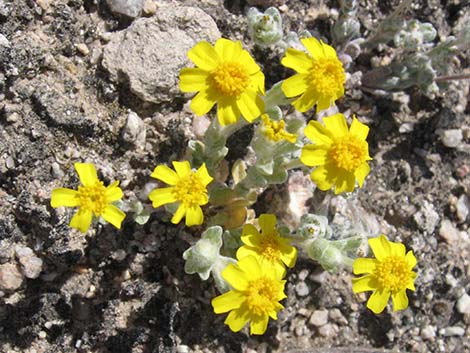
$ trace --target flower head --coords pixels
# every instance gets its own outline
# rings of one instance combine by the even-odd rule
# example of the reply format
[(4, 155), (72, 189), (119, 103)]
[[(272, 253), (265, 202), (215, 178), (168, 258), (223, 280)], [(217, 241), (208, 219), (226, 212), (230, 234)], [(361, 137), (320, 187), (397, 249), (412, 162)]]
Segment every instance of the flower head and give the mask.
[(377, 259), (361, 258), (356, 259), (353, 265), (354, 274), (367, 274), (363, 276), (352, 280), (352, 288), (354, 293), (369, 291), (373, 291), (367, 303), (368, 308), (377, 314), (383, 311), (391, 295), (393, 304), (393, 311), (402, 310), (408, 306), (408, 299), (406, 293), (406, 289), (415, 290), (414, 281), (416, 277), (416, 273), (412, 271), (417, 261), (411, 250), (406, 253), (405, 246), (401, 243), (390, 242), (384, 235), (378, 237), (369, 239), (369, 244), (376, 258)]
[(264, 111), (264, 103), (261, 95), (265, 95), (264, 84), (264, 75), (260, 68), (246, 50), (242, 49), (241, 41), (234, 42), (227, 39), (221, 38), (212, 46), (206, 41), (198, 42), (188, 53), (189, 59), (196, 64), (197, 68), (183, 68), (180, 73), (179, 87), (184, 92), (198, 92), (191, 102), (190, 107), (197, 116), (206, 115), (217, 102), (217, 114), (219, 122), (223, 126), (234, 123), (238, 120), (241, 114), (249, 123), (253, 121)]
[(301, 162), (308, 166), (318, 166), (311, 174), (311, 178), (317, 185), (320, 190), (328, 190), (334, 186), (335, 194), (354, 191), (356, 179), (361, 188), (365, 178), (371, 170), (367, 162), (372, 159), (369, 155), (367, 139), (369, 128), (360, 122), (354, 117), (349, 130), (345, 118), (343, 114), (339, 113), (323, 119), (325, 126), (316, 121), (310, 121), (304, 132), (307, 137), (315, 143), (313, 145), (304, 146), (301, 153)]
[(120, 229), (122, 221), (125, 217), (125, 213), (111, 203), (121, 199), (123, 195), (122, 190), (118, 187), (119, 180), (106, 187), (104, 186), (103, 182), (98, 179), (96, 170), (93, 164), (89, 163), (73, 163), (78, 175), (81, 183), (76, 190), (65, 188), (57, 188), (52, 191), (51, 200), (51, 206), (55, 208), (63, 206), (68, 207), (79, 207), (78, 212), (71, 218), (70, 227), (75, 228), (84, 233), (89, 229), (93, 216), (97, 217), (101, 216), (105, 220)]
[(316, 104), (317, 106), (316, 110), (317, 112), (327, 109), (338, 99), (344, 95), (344, 85), (346, 76), (342, 64), (337, 57), (335, 50), (330, 46), (312, 37), (301, 39), (301, 41), (309, 53), (290, 48), (286, 52), (286, 54), (281, 61), (282, 65), (294, 69), (297, 73), (284, 81), (282, 85), (282, 89), (286, 97), (290, 98), (300, 96), (292, 104), (299, 112), (304, 112), (310, 109)]
[(229, 264), (222, 273), (222, 277), (233, 287), (233, 289), (213, 299), (212, 305), (216, 314), (230, 312), (225, 321), (232, 331), (237, 332), (241, 330), (246, 323), (250, 321), (250, 333), (258, 335), (262, 334), (266, 331), (268, 322), (270, 316), (273, 320), (277, 320), (277, 312), (284, 307), (278, 302), (287, 297), (284, 293), (285, 280), (282, 280), (282, 273), (275, 270), (269, 265), (260, 263), (254, 256), (248, 256), (238, 261), (238, 264)]
[(149, 194), (149, 198), (152, 202), (153, 207), (156, 208), (166, 204), (177, 202), (179, 203), (178, 208), (170, 221), (177, 225), (185, 215), (186, 217), (185, 223), (187, 226), (200, 225), (203, 221), (203, 213), (200, 206), (204, 205), (208, 203), (207, 186), (213, 179), (208, 173), (206, 166), (203, 163), (197, 171), (193, 171), (188, 161), (181, 162), (173, 161), (174, 171), (165, 165), (158, 165), (150, 176), (167, 183), (171, 187), (153, 189)]
[(269, 119), (269, 115), (264, 113), (261, 117), (262, 121), (262, 130), (264, 135), (267, 139), (272, 141), (277, 142), (285, 140), (291, 143), (295, 143), (297, 139), (297, 135), (290, 133), (285, 130), (285, 121), (283, 120), (277, 121)]
[(241, 259), (248, 256), (256, 256), (261, 263), (266, 262), (270, 265), (276, 268), (276, 270), (285, 273), (285, 266), (292, 268), (295, 264), (297, 257), (297, 251), (295, 247), (291, 246), (288, 239), (281, 237), (276, 227), (276, 216), (272, 214), (262, 214), (259, 218), (259, 224), (261, 229), (261, 233), (251, 224), (246, 224), (243, 229), (241, 239), (244, 245), (239, 248), (237, 252), (237, 259)]

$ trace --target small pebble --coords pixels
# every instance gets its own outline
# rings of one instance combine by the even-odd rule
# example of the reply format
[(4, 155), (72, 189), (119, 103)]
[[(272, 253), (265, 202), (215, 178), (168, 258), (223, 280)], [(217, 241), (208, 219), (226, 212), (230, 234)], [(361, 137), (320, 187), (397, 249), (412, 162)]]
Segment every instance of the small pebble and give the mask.
[(295, 290), (298, 296), (303, 297), (309, 295), (309, 289), (305, 282), (302, 281), (302, 282), (297, 283), (295, 287)]
[(336, 335), (339, 331), (339, 329), (337, 325), (328, 323), (328, 324), (321, 326), (318, 330), (318, 332), (321, 336), (326, 337), (332, 337)]
[(348, 320), (346, 319), (338, 308), (334, 308), (330, 310), (329, 311), (329, 318), (333, 321), (339, 324), (347, 325), (348, 324)]
[(444, 328), (438, 331), (441, 336), (463, 336), (465, 333), (465, 329), (461, 327), (457, 326), (451, 326), (449, 327)]
[(439, 133), (442, 143), (447, 147), (451, 148), (455, 148), (461, 145), (463, 138), (463, 134), (461, 129), (450, 129), (448, 130), (444, 130)]
[(469, 214), (470, 206), (470, 201), (468, 197), (464, 194), (462, 194), (457, 201), (456, 206), (455, 204), (457, 216), (460, 222), (465, 222)]
[(0, 289), (13, 291), (19, 288), (22, 284), (23, 280), (23, 276), (16, 265), (9, 263), (0, 265)]
[(90, 51), (86, 44), (82, 43), (79, 43), (75, 45), (75, 46), (80, 53), (84, 56), (87, 56), (90, 52)]
[(426, 325), (421, 331), (421, 337), (425, 340), (433, 341), (435, 339), (436, 335), (436, 330), (435, 326), (430, 325)]
[(458, 300), (456, 306), (458, 312), (464, 314), (470, 314), (470, 296), (466, 293), (464, 293)]
[(310, 318), (309, 323), (317, 327), (323, 326), (324, 325), (328, 323), (328, 310), (324, 309), (324, 310), (315, 310)]
[(459, 242), (460, 237), (460, 233), (458, 229), (454, 226), (450, 220), (446, 219), (444, 219), (441, 223), (439, 230), (439, 236), (443, 239), (448, 243), (457, 245)]

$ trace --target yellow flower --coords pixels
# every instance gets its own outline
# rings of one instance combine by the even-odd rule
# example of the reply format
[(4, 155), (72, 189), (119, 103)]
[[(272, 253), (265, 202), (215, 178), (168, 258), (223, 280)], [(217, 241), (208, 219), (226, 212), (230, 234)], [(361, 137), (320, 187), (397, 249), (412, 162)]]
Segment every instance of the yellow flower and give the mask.
[(291, 143), (295, 143), (297, 139), (297, 134), (288, 133), (285, 129), (285, 121), (283, 120), (277, 121), (269, 119), (269, 115), (264, 113), (261, 117), (263, 122), (262, 131), (266, 138), (274, 142), (278, 142), (283, 140), (287, 141)]
[(119, 180), (106, 187), (102, 184), (104, 183), (98, 179), (96, 170), (93, 164), (89, 163), (73, 163), (78, 175), (81, 183), (76, 190), (65, 188), (57, 188), (52, 191), (51, 200), (51, 206), (55, 208), (63, 206), (66, 207), (79, 207), (78, 212), (71, 218), (70, 227), (75, 228), (84, 233), (89, 229), (93, 216), (97, 217), (101, 216), (105, 220), (120, 230), (122, 221), (125, 217), (125, 213), (111, 203), (122, 199), (123, 193), (119, 186)]
[(369, 155), (367, 139), (369, 128), (360, 122), (354, 117), (349, 130), (345, 118), (343, 114), (339, 113), (323, 119), (325, 126), (316, 121), (310, 121), (304, 132), (307, 137), (315, 143), (314, 145), (307, 145), (303, 147), (300, 158), (301, 162), (308, 166), (318, 166), (311, 174), (311, 179), (316, 183), (318, 188), (324, 191), (328, 190), (334, 186), (336, 194), (353, 191), (356, 179), (361, 188), (365, 178), (371, 170), (367, 162), (372, 159)]
[(238, 264), (229, 264), (222, 272), (222, 276), (234, 289), (213, 299), (212, 304), (215, 314), (230, 312), (225, 321), (232, 331), (239, 332), (250, 320), (250, 334), (260, 335), (266, 331), (268, 322), (270, 316), (273, 320), (277, 320), (277, 312), (285, 307), (278, 302), (287, 297), (284, 293), (285, 280), (282, 280), (282, 274), (266, 264), (262, 265), (254, 256), (248, 256), (238, 261)]
[(416, 277), (416, 273), (412, 271), (417, 261), (411, 250), (405, 254), (406, 250), (404, 245), (400, 243), (391, 242), (383, 235), (376, 238), (369, 239), (369, 244), (376, 258), (377, 259), (361, 258), (356, 259), (353, 265), (354, 274), (366, 274), (366, 275), (352, 280), (352, 288), (354, 293), (369, 291), (373, 291), (367, 303), (368, 308), (377, 314), (383, 311), (391, 295), (393, 304), (393, 311), (402, 310), (408, 307), (408, 299), (406, 293), (406, 289), (415, 290), (414, 281)]
[(191, 102), (190, 107), (196, 115), (201, 116), (209, 112), (217, 102), (217, 114), (219, 122), (223, 126), (237, 122), (241, 114), (249, 122), (253, 122), (264, 110), (264, 102), (260, 95), (264, 95), (264, 75), (260, 68), (246, 50), (242, 49), (241, 41), (235, 42), (222, 38), (217, 40), (213, 48), (207, 41), (198, 42), (188, 53), (188, 57), (198, 68), (183, 68), (180, 73), (179, 88), (184, 92), (198, 92)]
[(295, 264), (297, 257), (297, 252), (296, 248), (290, 245), (290, 240), (281, 237), (276, 227), (276, 216), (272, 214), (262, 214), (259, 218), (259, 223), (262, 234), (251, 224), (246, 224), (243, 229), (241, 240), (245, 244), (238, 249), (237, 256), (239, 260), (248, 256), (255, 256), (262, 263), (266, 262), (280, 272), (285, 274), (285, 269), (284, 265), (292, 268)]
[(330, 46), (314, 38), (305, 38), (300, 40), (309, 53), (290, 48), (286, 52), (286, 54), (281, 61), (282, 65), (295, 70), (298, 73), (283, 81), (281, 88), (287, 98), (301, 96), (291, 104), (300, 112), (304, 112), (310, 109), (316, 104), (317, 106), (316, 110), (317, 112), (327, 109), (338, 99), (344, 95), (344, 85), (346, 76), (342, 64), (337, 57), (335, 50)]
[(192, 171), (188, 161), (178, 162), (172, 162), (175, 171), (164, 165), (158, 165), (150, 176), (162, 181), (172, 187), (160, 188), (155, 189), (149, 193), (149, 198), (152, 202), (153, 207), (156, 208), (166, 204), (177, 202), (179, 203), (178, 208), (170, 221), (177, 225), (185, 215), (186, 217), (185, 222), (186, 226), (199, 225), (203, 223), (203, 213), (200, 206), (208, 203), (207, 189), (206, 187), (213, 179), (208, 173), (206, 166), (203, 163), (197, 171)]

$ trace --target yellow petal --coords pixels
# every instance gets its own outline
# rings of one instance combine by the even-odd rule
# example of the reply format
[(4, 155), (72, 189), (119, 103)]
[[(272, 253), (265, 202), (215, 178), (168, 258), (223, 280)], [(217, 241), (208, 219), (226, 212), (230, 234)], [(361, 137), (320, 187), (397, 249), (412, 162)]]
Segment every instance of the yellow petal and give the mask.
[(173, 161), (172, 164), (176, 172), (176, 173), (180, 179), (187, 177), (190, 174), (191, 170), (191, 166), (189, 162), (190, 161), (184, 161), (180, 162), (178, 161)]
[(75, 207), (79, 205), (79, 200), (77, 196), (77, 191), (72, 189), (64, 188), (57, 188), (52, 191), (51, 198), (51, 207), (55, 208), (63, 206), (64, 207)]
[(255, 91), (259, 94), (261, 95), (265, 95), (265, 77), (262, 71), (260, 71), (250, 76), (250, 83), (249, 88)]
[(305, 112), (312, 108), (316, 103), (318, 100), (318, 93), (313, 89), (309, 89), (303, 93), (298, 99), (292, 102), (292, 104), (297, 110), (301, 112)]
[(369, 299), (367, 303), (367, 307), (376, 314), (378, 314), (382, 312), (386, 306), (390, 297), (390, 292), (385, 289), (381, 291), (377, 290), (373, 292)]
[(182, 204), (180, 204), (177, 210), (170, 221), (174, 224), (178, 224), (184, 216), (186, 213), (186, 207)]
[(180, 71), (179, 78), (179, 87), (182, 92), (195, 92), (200, 91), (205, 89), (209, 86), (208, 81), (209, 73), (206, 71), (199, 68), (184, 68)]
[(209, 174), (206, 166), (205, 163), (203, 163), (196, 172), (196, 174), (199, 178), (203, 185), (206, 186), (213, 181), (213, 179)]
[(323, 122), (324, 122), (326, 128), (331, 132), (333, 136), (337, 137), (341, 137), (347, 134), (348, 134), (348, 127), (346, 121), (346, 120), (343, 114), (338, 113), (328, 117), (323, 118)]
[(252, 75), (256, 73), (261, 71), (261, 69), (259, 66), (251, 56), (246, 50), (243, 50), (240, 54), (239, 58), (239, 62), (244, 69), (247, 70), (248, 74)]
[(408, 282), (406, 286), (406, 289), (411, 289), (409, 290), (415, 291), (415, 288), (414, 281), (417, 275), (415, 272), (411, 272), (411, 276), (409, 277), (411, 277)]
[(362, 292), (376, 290), (378, 285), (378, 283), (375, 277), (371, 275), (366, 275), (361, 277), (355, 278), (352, 279), (352, 289), (354, 293), (360, 293)]
[(201, 116), (207, 114), (212, 108), (215, 104), (217, 100), (212, 88), (202, 90), (192, 99), (190, 104), (190, 108), (197, 116)]
[(253, 318), (250, 324), (250, 334), (255, 335), (260, 335), (264, 334), (267, 328), (268, 323), (269, 319), (269, 316), (265, 314), (261, 316), (257, 316)]
[(89, 163), (78, 163), (78, 162), (73, 164), (76, 170), (80, 180), (81, 184), (85, 186), (91, 186), (95, 184), (98, 179), (96, 170), (93, 164)]
[(264, 110), (264, 103), (263, 99), (259, 96), (257, 92), (249, 89), (246, 89), (240, 96), (238, 100), (237, 98), (236, 104), (241, 114), (247, 121), (251, 123), (258, 117), (259, 117)]
[(242, 306), (241, 308), (234, 310), (231, 311), (228, 315), (224, 323), (228, 325), (230, 329), (234, 332), (237, 332), (241, 330), (249, 320), (250, 319), (250, 315), (248, 310), (247, 310), (246, 306)]
[(261, 256), (257, 249), (252, 247), (246, 246), (240, 246), (236, 253), (236, 258), (239, 260), (248, 256)]
[(355, 136), (360, 140), (364, 140), (365, 141), (368, 135), (369, 131), (369, 127), (366, 125), (362, 123), (355, 117), (353, 117), (353, 120), (350, 127), (350, 133)]
[(408, 306), (408, 299), (406, 293), (406, 289), (404, 289), (396, 293), (392, 293), (392, 297), (393, 309), (394, 312), (399, 310), (403, 310), (407, 308)]
[(372, 273), (375, 271), (377, 260), (368, 258), (358, 258), (354, 261), (353, 266), (353, 273), (355, 274)]
[(123, 197), (123, 193), (121, 189), (121, 188), (118, 187), (119, 183), (119, 181), (115, 181), (115, 182), (107, 187), (105, 193), (106, 199), (108, 203), (113, 202), (119, 200)]
[(292, 48), (288, 48), (284, 56), (281, 60), (281, 64), (286, 67), (293, 69), (299, 73), (303, 73), (304, 74), (308, 73), (312, 66), (313, 60), (309, 55), (302, 51)]
[(214, 48), (220, 58), (224, 61), (237, 62), (239, 61), (239, 57), (243, 50), (241, 41), (235, 41), (235, 42), (225, 38), (220, 38), (215, 42)]
[(243, 228), (241, 239), (243, 243), (249, 246), (256, 247), (260, 246), (260, 238), (261, 236), (257, 229), (251, 224), (246, 224)]
[(156, 179), (160, 180), (167, 184), (172, 185), (172, 186), (177, 184), (179, 180), (179, 178), (176, 172), (165, 165), (158, 165), (150, 176)]
[(402, 258), (405, 257), (406, 251), (405, 245), (401, 243), (393, 242), (389, 242), (391, 253), (391, 255), (397, 256)]
[(283, 245), (281, 248), (281, 259), (284, 264), (288, 267), (290, 268), (294, 267), (297, 259), (297, 250), (295, 247), (288, 245)]
[(262, 214), (259, 218), (258, 222), (259, 222), (260, 227), (263, 234), (272, 234), (275, 228), (276, 224), (276, 216), (273, 214)]
[(310, 175), (311, 179), (317, 186), (320, 190), (325, 191), (331, 189), (336, 180), (337, 176), (337, 171), (333, 166), (329, 165), (323, 165), (325, 166), (320, 166), (315, 169)]
[(308, 37), (310, 38), (302, 38), (301, 41), (304, 46), (314, 59), (325, 57), (324, 48), (323, 50), (322, 42), (318, 41), (317, 39), (313, 37)]
[(197, 43), (193, 48), (189, 50), (187, 54), (189, 59), (200, 68), (207, 71), (211, 71), (216, 68), (219, 63), (219, 57), (217, 53), (213, 47), (209, 43), (205, 41), (200, 41), (202, 42)]
[(307, 166), (317, 166), (326, 164), (328, 156), (328, 151), (324, 145), (305, 145), (302, 149), (300, 158), (301, 162)]
[(125, 217), (125, 213), (114, 205), (107, 205), (103, 213), (101, 215), (106, 221), (114, 226), (119, 229), (121, 228), (121, 224)]
[(203, 213), (201, 207), (197, 206), (193, 206), (186, 209), (186, 219), (185, 223), (188, 227), (192, 226), (201, 225), (203, 222)]
[(414, 255), (412, 250), (411, 250), (406, 253), (406, 261), (410, 269), (411, 269), (417, 264), (417, 260), (415, 256)]
[(172, 203), (176, 201), (177, 201), (174, 195), (174, 187), (169, 187), (167, 188), (158, 188), (151, 191), (148, 196), (149, 198), (152, 202), (152, 207), (157, 208), (163, 205)]
[(316, 121), (311, 120), (308, 124), (304, 130), (304, 134), (313, 142), (317, 145), (324, 145), (329, 146), (333, 143), (334, 137), (331, 132), (326, 129), (323, 125)]
[(307, 90), (308, 86), (308, 74), (296, 74), (283, 81), (281, 88), (284, 94), (287, 98), (294, 97), (298, 96), (302, 94)]
[(337, 195), (344, 192), (350, 192), (354, 191), (355, 185), (355, 177), (353, 173), (342, 171), (338, 176), (334, 184), (335, 184), (335, 188), (334, 192), (336, 196)]
[(389, 242), (385, 236), (383, 235), (378, 236), (380, 237), (373, 238), (369, 238), (368, 241), (369, 245), (371, 248), (377, 260), (381, 261), (387, 257), (390, 256), (391, 252)]
[(319, 93), (318, 95), (317, 102), (316, 113), (318, 113), (322, 111), (330, 108), (334, 103), (334, 97), (328, 96), (324, 96), (323, 94)]
[(252, 256), (248, 256), (238, 261), (238, 266), (244, 271), (245, 275), (246, 276), (255, 277), (260, 274), (263, 273), (263, 269), (261, 267), (257, 258), (258, 257)]
[(248, 287), (248, 282), (245, 271), (241, 269), (239, 265), (229, 264), (221, 273), (222, 276), (235, 290), (242, 291), (246, 290)]
[(337, 58), (337, 54), (334, 48), (331, 46), (327, 44), (322, 41), (320, 41), (322, 45), (324, 55), (327, 57), (332, 58)]
[(90, 226), (92, 219), (92, 211), (90, 210), (79, 209), (72, 218), (70, 223), (70, 227), (77, 229), (83, 233), (86, 233)]
[(244, 301), (244, 295), (239, 292), (231, 290), (216, 297), (212, 299), (211, 303), (215, 313), (218, 314), (227, 312), (240, 307)]
[(217, 109), (217, 114), (218, 120), (222, 127), (237, 122), (241, 114), (237, 106), (235, 101), (232, 99), (224, 99), (219, 102)]
[(370, 172), (370, 167), (367, 162), (365, 162), (359, 166), (354, 172), (354, 175), (357, 181), (358, 181), (359, 187), (362, 187), (365, 179), (366, 177)]

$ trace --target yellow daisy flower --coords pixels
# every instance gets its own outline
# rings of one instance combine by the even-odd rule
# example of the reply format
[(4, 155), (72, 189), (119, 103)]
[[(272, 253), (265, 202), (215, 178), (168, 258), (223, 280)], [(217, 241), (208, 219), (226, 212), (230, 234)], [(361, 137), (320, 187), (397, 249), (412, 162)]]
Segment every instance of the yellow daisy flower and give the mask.
[(267, 139), (272, 141), (277, 142), (285, 140), (291, 143), (295, 143), (297, 139), (297, 135), (290, 133), (285, 130), (285, 121), (283, 120), (277, 121), (269, 119), (269, 115), (266, 114), (261, 115), (262, 123), (262, 130), (264, 135)]
[(125, 217), (125, 213), (111, 203), (121, 199), (124, 196), (122, 191), (118, 186), (120, 181), (116, 181), (107, 187), (98, 178), (96, 170), (93, 164), (89, 163), (73, 163), (78, 175), (81, 183), (76, 190), (65, 188), (57, 188), (52, 191), (51, 200), (51, 206), (55, 208), (63, 206), (66, 207), (79, 207), (78, 212), (71, 218), (70, 227), (77, 229), (84, 233), (89, 229), (93, 216), (97, 217), (101, 216), (105, 220), (120, 230), (122, 221)]
[(216, 314), (229, 312), (225, 322), (233, 332), (238, 332), (244, 327), (246, 323), (250, 322), (250, 334), (261, 335), (266, 331), (269, 319), (277, 320), (277, 312), (285, 307), (278, 302), (286, 297), (284, 292), (285, 280), (282, 280), (282, 274), (271, 267), (267, 265), (262, 265), (254, 256), (248, 256), (238, 261), (238, 264), (229, 264), (222, 272), (222, 277), (230, 284), (233, 289), (213, 299), (211, 303)]
[(196, 171), (191, 170), (190, 162), (186, 161), (180, 162), (172, 162), (175, 171), (164, 165), (158, 165), (150, 176), (167, 183), (171, 187), (153, 189), (149, 194), (149, 198), (152, 202), (153, 207), (156, 208), (169, 203), (179, 202), (178, 208), (170, 221), (177, 225), (185, 215), (186, 217), (185, 222), (186, 226), (191, 226), (203, 224), (203, 213), (200, 206), (204, 205), (208, 203), (207, 186), (213, 179), (208, 173), (206, 166), (203, 163), (200, 168)]
[(355, 180), (361, 188), (365, 178), (371, 170), (367, 162), (372, 159), (369, 155), (367, 139), (369, 128), (360, 122), (354, 117), (349, 130), (345, 118), (343, 114), (339, 113), (323, 119), (325, 127), (317, 121), (310, 121), (304, 131), (305, 135), (316, 144), (310, 145), (305, 145), (302, 149), (300, 161), (307, 166), (317, 166), (311, 174), (311, 178), (316, 184), (319, 189), (324, 191), (328, 190), (334, 186), (335, 195), (344, 192), (353, 192), (355, 185)]
[(316, 110), (317, 112), (327, 109), (338, 99), (344, 95), (344, 85), (346, 77), (342, 64), (339, 60), (334, 49), (330, 46), (312, 37), (300, 39), (302, 43), (309, 53), (291, 48), (287, 49), (285, 56), (281, 60), (282, 65), (295, 70), (298, 73), (285, 80), (284, 80), (281, 87), (286, 97), (290, 98), (300, 96), (292, 104), (299, 112), (304, 112), (310, 109), (316, 104), (317, 106)]
[(382, 312), (386, 306), (391, 294), (393, 305), (393, 311), (403, 310), (408, 307), (408, 299), (406, 293), (406, 289), (415, 290), (414, 281), (416, 277), (416, 273), (411, 270), (415, 267), (417, 261), (411, 250), (406, 253), (405, 246), (401, 243), (390, 242), (384, 235), (367, 240), (376, 258), (377, 259), (361, 258), (356, 259), (353, 265), (354, 274), (367, 274), (363, 276), (352, 280), (352, 288), (354, 293), (358, 293), (366, 291), (373, 291), (367, 303), (368, 308), (377, 314)]
[(239, 260), (248, 256), (256, 256), (261, 263), (266, 262), (280, 272), (285, 274), (285, 266), (292, 268), (295, 264), (297, 257), (297, 249), (290, 245), (290, 240), (281, 237), (276, 227), (276, 216), (272, 214), (262, 214), (258, 219), (262, 234), (251, 224), (246, 224), (243, 229), (241, 239), (244, 245), (239, 248), (236, 255)]
[(264, 103), (261, 95), (265, 95), (264, 82), (264, 75), (260, 68), (246, 50), (242, 49), (241, 41), (234, 42), (227, 39), (221, 38), (212, 46), (206, 41), (198, 42), (188, 53), (188, 58), (198, 67), (194, 68), (182, 68), (179, 77), (179, 86), (182, 92), (198, 92), (190, 104), (190, 108), (196, 115), (201, 116), (209, 112), (217, 102), (217, 115), (219, 122), (223, 126), (237, 122), (241, 114), (251, 124), (264, 110)]

